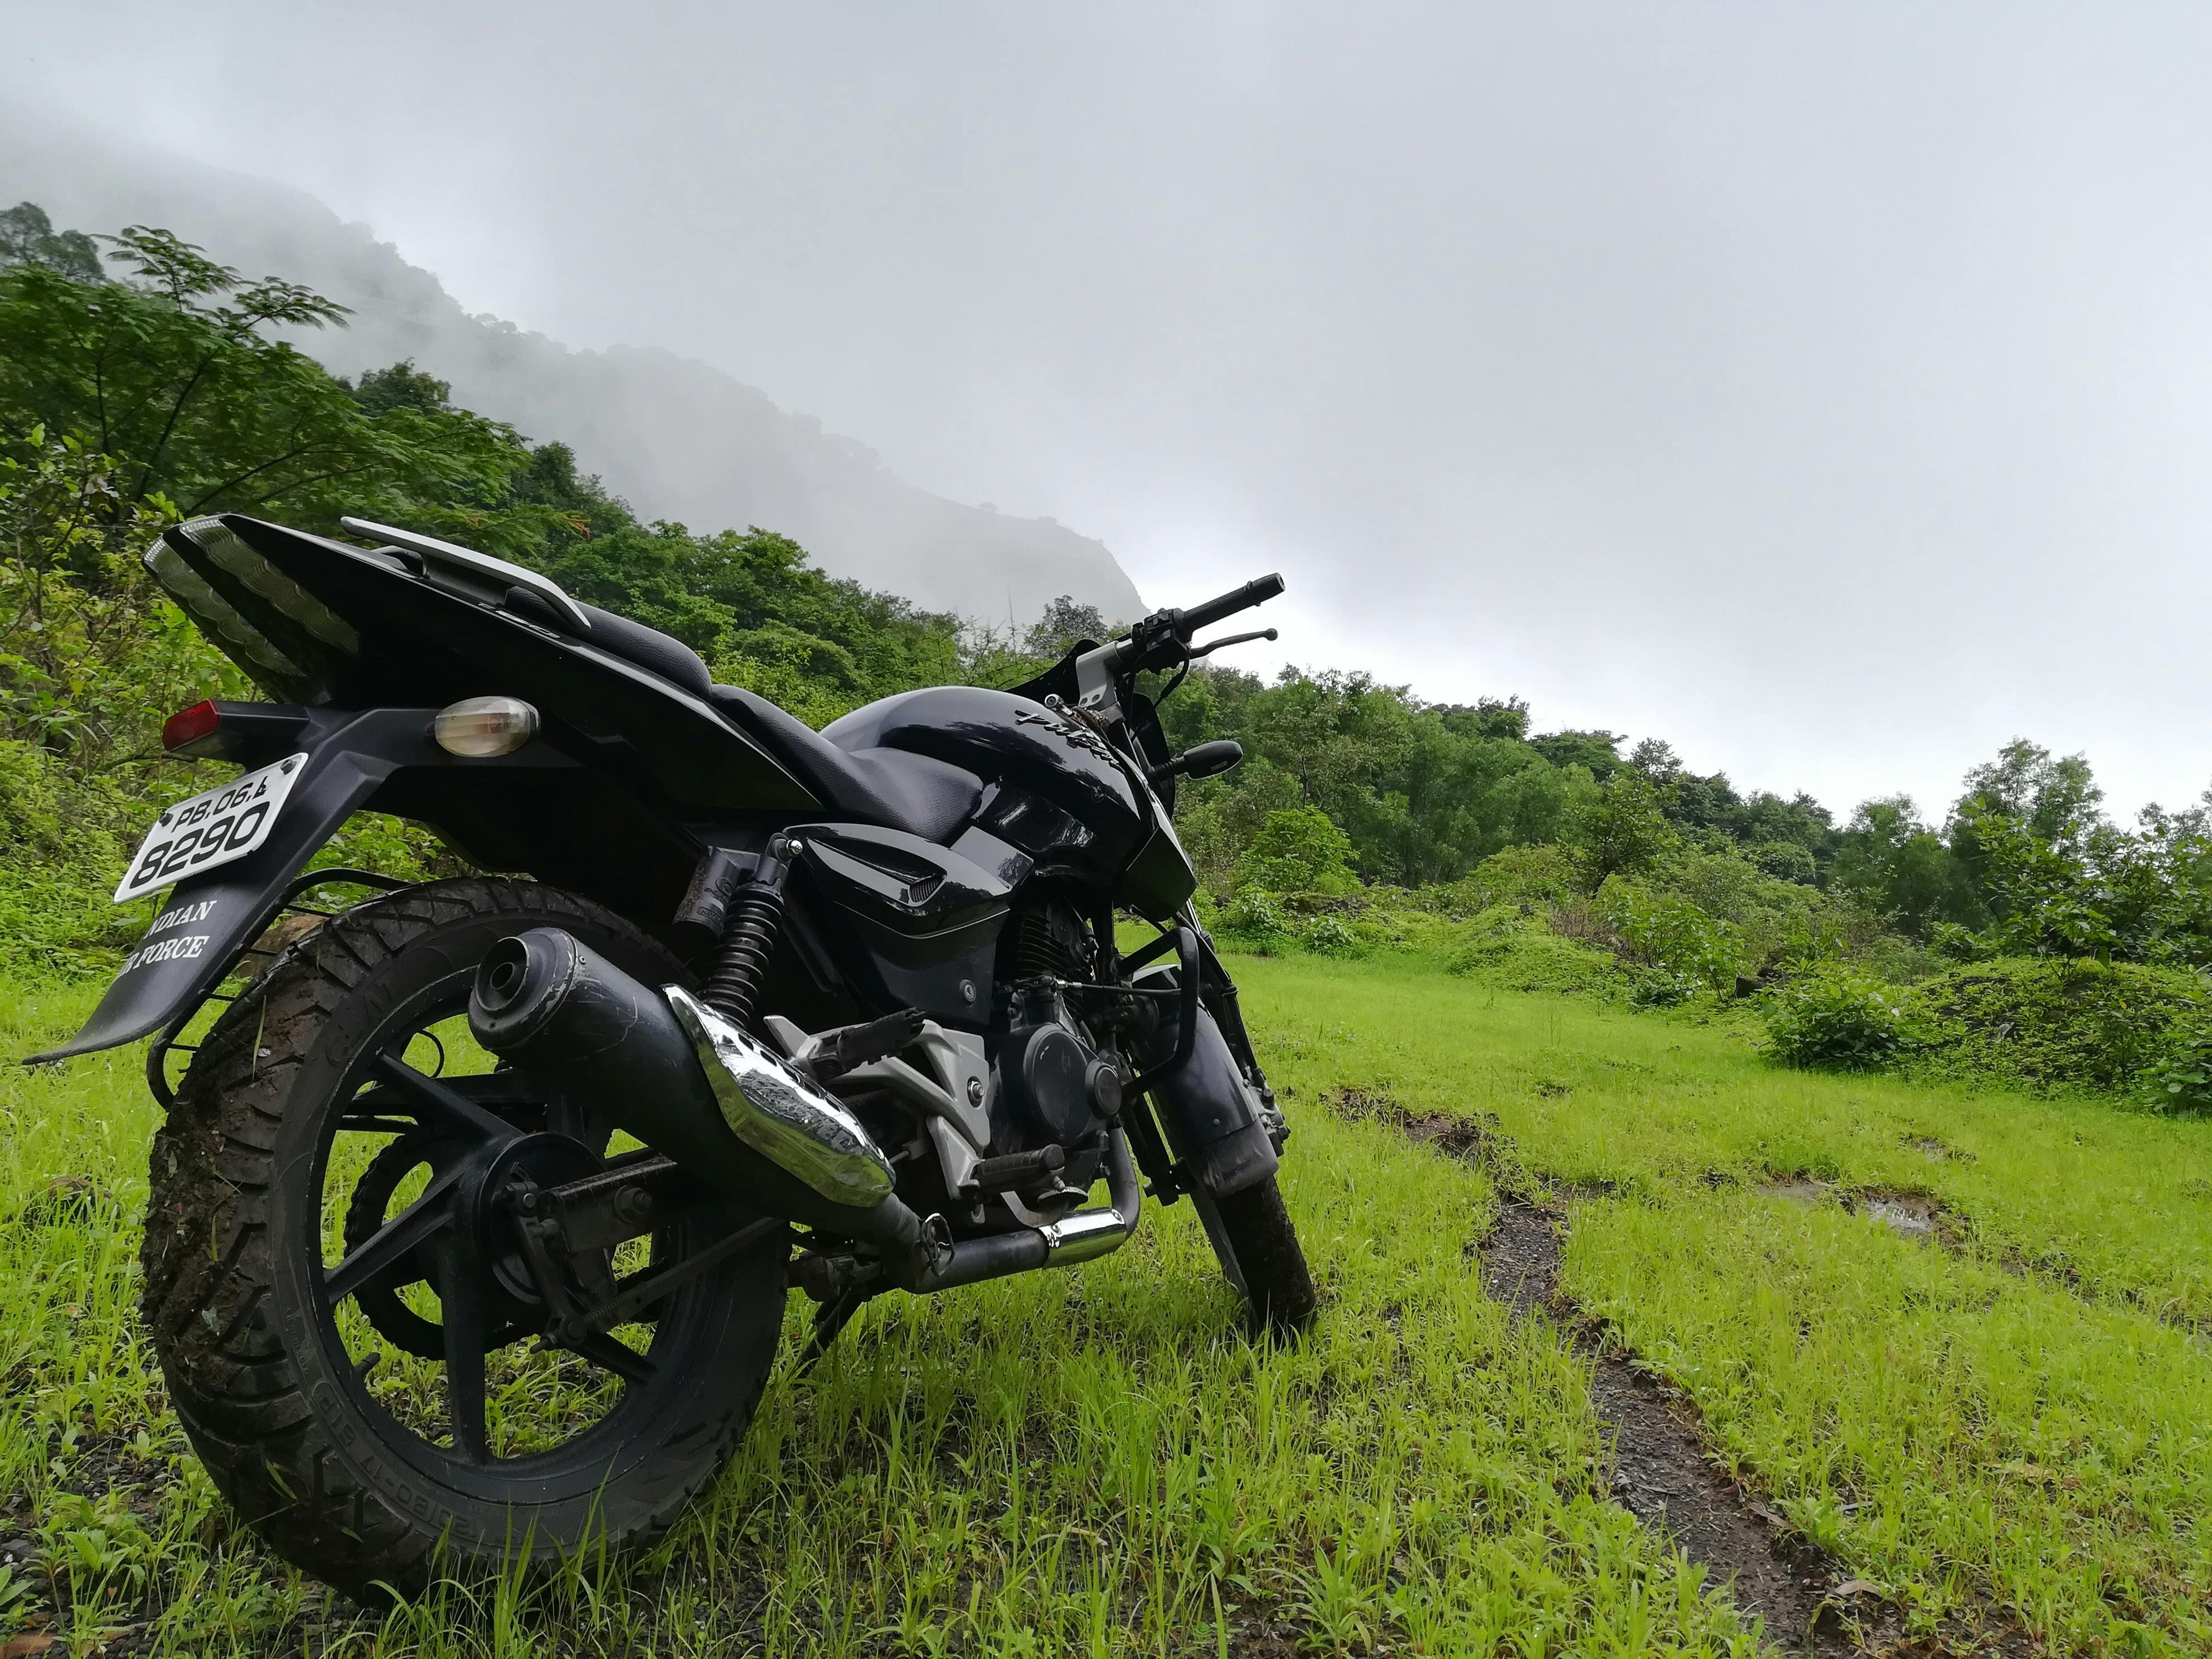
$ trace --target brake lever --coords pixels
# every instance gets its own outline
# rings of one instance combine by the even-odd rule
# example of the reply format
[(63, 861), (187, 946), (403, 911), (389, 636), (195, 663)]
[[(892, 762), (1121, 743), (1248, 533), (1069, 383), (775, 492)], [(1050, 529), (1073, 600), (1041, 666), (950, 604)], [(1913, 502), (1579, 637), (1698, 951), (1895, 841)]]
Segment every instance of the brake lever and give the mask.
[(1271, 628), (1222, 638), (1188, 651), (1186, 659), (1195, 661), (1225, 647), (1262, 640), (1272, 641), (1279, 638), (1279, 629)]

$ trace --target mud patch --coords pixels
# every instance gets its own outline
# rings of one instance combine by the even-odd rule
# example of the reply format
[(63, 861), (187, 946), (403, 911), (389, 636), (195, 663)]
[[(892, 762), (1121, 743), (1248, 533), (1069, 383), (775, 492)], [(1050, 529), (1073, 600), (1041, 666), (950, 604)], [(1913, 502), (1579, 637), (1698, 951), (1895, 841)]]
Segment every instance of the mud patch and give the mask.
[(1492, 1117), (1472, 1118), (1444, 1113), (1412, 1114), (1388, 1094), (1346, 1087), (1324, 1097), (1324, 1103), (1347, 1121), (1382, 1122), (1419, 1144), (1430, 1146), (1454, 1158), (1487, 1164), (1508, 1144), (1497, 1121)]
[(1707, 1461), (1695, 1410), (1679, 1391), (1638, 1370), (1602, 1345), (1601, 1328), (1560, 1298), (1558, 1287), (1561, 1242), (1553, 1215), (1527, 1203), (1506, 1203), (1480, 1253), (1485, 1288), (1522, 1322), (1540, 1310), (1562, 1317), (1577, 1351), (1593, 1363), (1591, 1397), (1613, 1447), (1612, 1495), (1642, 1522), (1667, 1534), (1717, 1583), (1729, 1583), (1736, 1607), (1765, 1620), (1771, 1640), (1813, 1654), (1846, 1655), (1860, 1651), (1839, 1613), (1839, 1592), (1857, 1589), (1825, 1555), (1790, 1532), (1761, 1496)]
[(1903, 1139), (1902, 1144), (1936, 1162), (1973, 1163), (1977, 1161), (1973, 1153), (1950, 1146), (1934, 1135), (1915, 1135), (1908, 1133)]

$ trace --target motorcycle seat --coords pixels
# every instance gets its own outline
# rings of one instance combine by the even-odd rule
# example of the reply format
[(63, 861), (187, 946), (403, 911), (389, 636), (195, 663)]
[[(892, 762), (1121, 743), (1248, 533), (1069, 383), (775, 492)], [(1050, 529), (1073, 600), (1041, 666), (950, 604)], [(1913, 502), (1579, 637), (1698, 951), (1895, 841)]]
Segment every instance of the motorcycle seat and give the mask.
[(739, 688), (713, 684), (708, 699), (735, 726), (757, 740), (825, 802), (861, 821), (904, 830), (933, 842), (944, 843), (963, 825), (981, 796), (981, 781), (964, 769), (927, 756), (881, 746), (846, 750), (758, 694)]
[[(580, 607), (592, 623), (586, 642), (647, 670), (707, 701), (734, 727), (756, 741), (830, 807), (868, 823), (904, 830), (935, 842), (946, 842), (963, 823), (981, 794), (981, 781), (966, 770), (928, 757), (883, 747), (844, 748), (749, 690), (714, 684), (705, 662), (684, 643), (626, 617), (586, 604)], [(550, 625), (550, 606), (520, 589), (508, 596), (507, 607)]]

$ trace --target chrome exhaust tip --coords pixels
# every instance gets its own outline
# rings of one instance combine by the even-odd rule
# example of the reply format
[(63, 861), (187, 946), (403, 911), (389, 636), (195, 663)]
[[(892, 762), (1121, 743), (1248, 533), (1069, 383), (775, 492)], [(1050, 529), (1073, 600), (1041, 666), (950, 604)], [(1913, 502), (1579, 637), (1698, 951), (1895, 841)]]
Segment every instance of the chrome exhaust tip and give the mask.
[(805, 1085), (780, 1057), (729, 1020), (678, 986), (668, 985), (663, 994), (692, 1043), (725, 1121), (738, 1139), (822, 1196), (847, 1206), (871, 1206), (892, 1194), (896, 1177), (890, 1164), (853, 1113), (838, 1101)]

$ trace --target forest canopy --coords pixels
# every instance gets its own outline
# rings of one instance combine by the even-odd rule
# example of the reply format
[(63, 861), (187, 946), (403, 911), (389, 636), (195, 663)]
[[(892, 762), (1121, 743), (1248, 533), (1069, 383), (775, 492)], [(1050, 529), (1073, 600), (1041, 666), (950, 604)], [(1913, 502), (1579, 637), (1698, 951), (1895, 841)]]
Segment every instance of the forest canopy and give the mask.
[[(408, 361), (349, 380), (331, 375), (282, 332), (346, 326), (345, 308), (284, 277), (248, 278), (167, 229), (137, 225), (105, 237), (59, 229), (28, 203), (0, 214), (0, 819), (15, 842), (46, 851), (50, 878), (98, 885), (150, 805), (192, 781), (155, 741), (162, 715), (205, 694), (243, 695), (238, 674), (188, 627), (139, 569), (136, 556), (164, 524), (196, 513), (234, 509), (332, 535), (348, 514), (445, 536), (541, 568), (575, 594), (683, 638), (724, 681), (753, 688), (816, 724), (902, 689), (957, 681), (1010, 684), (1078, 640), (1103, 636), (1120, 620), (1062, 599), (1017, 636), (828, 576), (772, 526), (702, 530), (645, 518), (584, 471), (556, 434), (533, 438), (453, 404), (448, 385)], [(1178, 823), (1209, 888), (1224, 903), (1242, 887), (1297, 881), (1422, 889), (1455, 883), (1512, 849), (1555, 848), (1583, 891), (1692, 870), (1820, 896), (1953, 956), (2021, 952), (2197, 964), (2212, 961), (2212, 856), (2206, 805), (2146, 811), (2132, 830), (2108, 820), (2087, 763), (2020, 739), (1972, 773), (1939, 823), (1904, 796), (1865, 801), (1841, 824), (1820, 803), (1691, 771), (1666, 741), (1598, 730), (1540, 731), (1519, 697), (1437, 704), (1357, 672), (1287, 669), (1273, 679), (1201, 665), (1162, 707), (1175, 745), (1233, 737), (1248, 757), (1231, 776), (1185, 787)]]

